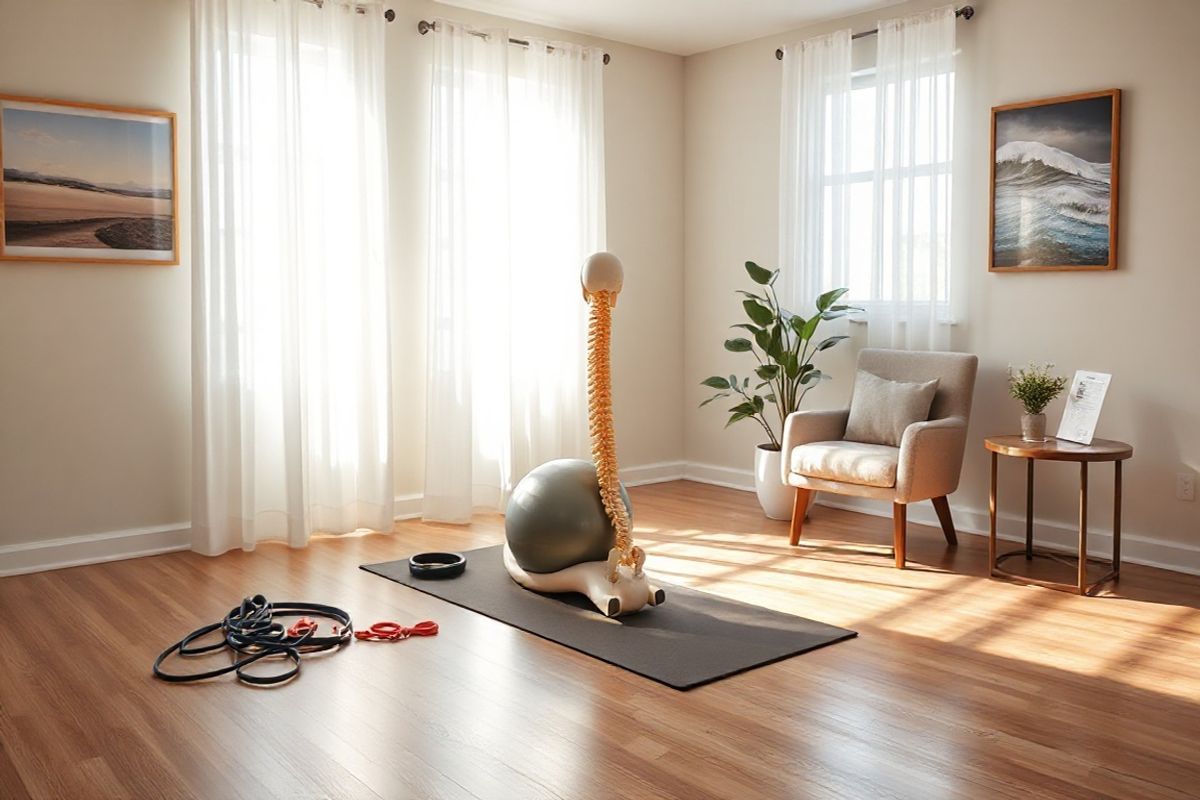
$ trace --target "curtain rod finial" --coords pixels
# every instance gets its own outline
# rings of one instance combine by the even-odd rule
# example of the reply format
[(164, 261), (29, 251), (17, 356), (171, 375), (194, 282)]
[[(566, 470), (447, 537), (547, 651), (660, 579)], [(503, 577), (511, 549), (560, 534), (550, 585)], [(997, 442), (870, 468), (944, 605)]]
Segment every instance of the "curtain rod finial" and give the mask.
[(975, 15), (975, 9), (969, 5), (965, 5), (956, 12), (956, 15), (960, 16), (965, 20), (969, 20)]
[(435, 28), (434, 27), (433, 24), (425, 20), (419, 20), (417, 28), (420, 35), (424, 35), (428, 33)]
[(384, 13), (384, 17), (387, 22), (391, 22), (395, 20), (396, 15), (394, 9), (387, 9)]
[(784, 52), (782, 48), (777, 48), (775, 51), (775, 56), (777, 60), (782, 60), (784, 56)]

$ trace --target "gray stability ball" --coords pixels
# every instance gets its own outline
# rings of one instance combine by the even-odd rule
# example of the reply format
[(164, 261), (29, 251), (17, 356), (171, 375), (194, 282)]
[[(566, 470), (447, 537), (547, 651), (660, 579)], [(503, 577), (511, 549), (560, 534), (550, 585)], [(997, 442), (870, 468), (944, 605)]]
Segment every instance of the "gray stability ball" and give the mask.
[[(551, 573), (586, 561), (605, 561), (614, 543), (615, 531), (603, 507), (594, 463), (581, 459), (559, 459), (542, 464), (526, 475), (515, 488), (507, 505), (505, 527), (509, 548), (520, 567), (530, 573)], [(632, 519), (631, 503), (625, 489), (621, 484), (621, 497)]]

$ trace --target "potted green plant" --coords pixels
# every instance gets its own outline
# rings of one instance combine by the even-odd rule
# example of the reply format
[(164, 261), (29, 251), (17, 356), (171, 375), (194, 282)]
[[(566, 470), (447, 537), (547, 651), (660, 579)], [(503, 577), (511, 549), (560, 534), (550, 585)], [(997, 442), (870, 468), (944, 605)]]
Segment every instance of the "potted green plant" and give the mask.
[(794, 491), (782, 482), (780, 463), (782, 428), (788, 415), (799, 409), (807, 392), (829, 377), (812, 363), (816, 354), (833, 347), (848, 336), (838, 335), (817, 338), (821, 322), (840, 318), (857, 309), (837, 302), (849, 289), (839, 288), (823, 293), (816, 300), (814, 313), (806, 318), (781, 308), (774, 286), (780, 270), (769, 270), (747, 261), (745, 268), (757, 291), (738, 290), (748, 321), (730, 326), (746, 331), (747, 335), (728, 339), (724, 344), (726, 351), (750, 354), (757, 362), (752, 377), (735, 375), (708, 377), (701, 384), (718, 392), (701, 403), (701, 407), (720, 399), (733, 398), (738, 402), (728, 409), (729, 416), (726, 427), (742, 420), (751, 420), (761, 427), (768, 440), (756, 447), (755, 462), (756, 493), (765, 514), (774, 519), (790, 519)]
[(1025, 412), (1021, 419), (1022, 438), (1029, 442), (1045, 442), (1046, 422), (1044, 408), (1064, 390), (1067, 381), (1066, 377), (1050, 374), (1054, 364), (1031, 363), (1025, 367), (1015, 370), (1009, 366), (1009, 382), (1010, 394), (1022, 403)]

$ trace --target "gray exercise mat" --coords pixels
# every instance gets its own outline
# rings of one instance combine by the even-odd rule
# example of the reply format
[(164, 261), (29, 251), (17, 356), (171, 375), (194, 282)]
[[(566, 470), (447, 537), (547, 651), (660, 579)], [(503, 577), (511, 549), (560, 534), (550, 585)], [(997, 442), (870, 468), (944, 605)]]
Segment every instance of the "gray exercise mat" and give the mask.
[(523, 589), (510, 578), (503, 565), (501, 545), (466, 551), (467, 569), (461, 577), (444, 579), (420, 579), (410, 576), (407, 559), (361, 566), (363, 569), (680, 690), (691, 688), (857, 636), (854, 631), (668, 584), (660, 584), (666, 592), (665, 604), (610, 621), (598, 612), (582, 594), (544, 595)]

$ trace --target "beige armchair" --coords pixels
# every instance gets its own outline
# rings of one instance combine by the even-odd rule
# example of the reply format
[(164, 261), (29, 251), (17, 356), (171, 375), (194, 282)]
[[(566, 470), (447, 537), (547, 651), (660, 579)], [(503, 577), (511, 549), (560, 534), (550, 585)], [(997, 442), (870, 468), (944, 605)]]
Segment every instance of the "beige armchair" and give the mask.
[(904, 430), (899, 447), (844, 441), (850, 409), (792, 413), (786, 420), (782, 444), (783, 482), (797, 488), (791, 527), (791, 545), (798, 545), (812, 491), (890, 500), (893, 504), (895, 566), (905, 567), (907, 504), (931, 499), (949, 545), (954, 546), (957, 540), (947, 498), (958, 487), (977, 368), (977, 356), (958, 353), (863, 349), (858, 356), (858, 368), (888, 380), (914, 382), (939, 381), (927, 421), (913, 423)]

